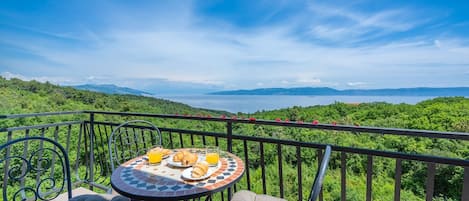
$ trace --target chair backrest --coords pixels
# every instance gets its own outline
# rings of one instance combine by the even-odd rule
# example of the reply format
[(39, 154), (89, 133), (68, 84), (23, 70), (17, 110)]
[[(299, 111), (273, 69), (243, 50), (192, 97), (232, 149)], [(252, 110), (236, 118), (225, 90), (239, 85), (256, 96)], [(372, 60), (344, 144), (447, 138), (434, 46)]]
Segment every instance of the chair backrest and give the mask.
[(1, 145), (0, 146), (0, 177), (3, 181), (2, 189), (3, 191), (3, 201), (28, 200), (28, 201), (43, 200), (51, 200), (55, 198), (65, 189), (67, 190), (67, 195), (69, 199), (72, 197), (72, 189), (71, 184), (69, 159), (66, 151), (59, 143), (51, 139), (42, 137), (28, 137), (13, 140)]
[(143, 120), (132, 120), (121, 124), (114, 128), (109, 138), (108, 145), (110, 160), (112, 171), (114, 171), (116, 167), (126, 161), (138, 156), (146, 153), (148, 149), (153, 146), (162, 144), (161, 133), (159, 129), (155, 125), (150, 122)]
[(325, 149), (324, 155), (323, 155), (321, 163), (319, 167), (312, 187), (308, 201), (316, 201), (320, 193), (322, 187), (323, 181), (327, 168), (330, 158), (331, 152), (332, 150), (330, 145), (327, 145)]

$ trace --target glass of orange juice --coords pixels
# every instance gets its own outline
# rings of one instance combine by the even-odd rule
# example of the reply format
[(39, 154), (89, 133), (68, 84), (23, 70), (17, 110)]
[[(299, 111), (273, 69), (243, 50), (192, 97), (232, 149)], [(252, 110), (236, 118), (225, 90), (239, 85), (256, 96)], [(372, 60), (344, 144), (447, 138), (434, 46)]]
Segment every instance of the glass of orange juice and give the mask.
[(148, 163), (151, 165), (156, 165), (160, 163), (161, 163), (163, 156), (162, 147), (158, 145), (151, 148), (147, 153), (148, 159)]
[(215, 146), (207, 146), (206, 149), (205, 158), (206, 156), (206, 162), (211, 166), (217, 166), (218, 164), (220, 154), (219, 147)]

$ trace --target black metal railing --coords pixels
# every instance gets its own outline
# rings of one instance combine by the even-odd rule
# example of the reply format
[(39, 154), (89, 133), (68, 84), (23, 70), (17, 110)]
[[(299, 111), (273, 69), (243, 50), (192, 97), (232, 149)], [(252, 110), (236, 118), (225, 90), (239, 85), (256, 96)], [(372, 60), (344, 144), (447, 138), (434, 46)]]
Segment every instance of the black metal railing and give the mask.
[[(0, 118), (7, 119), (64, 115), (88, 115), (78, 121), (62, 122), (50, 124), (0, 128), (0, 132), (7, 133), (0, 136), (0, 143), (17, 138), (35, 135), (50, 137), (66, 145), (66, 149), (77, 157), (71, 157), (71, 162), (75, 167), (74, 171), (77, 176), (74, 180), (76, 185), (84, 184), (105, 190), (109, 188), (109, 177), (111, 173), (107, 143), (110, 134), (113, 128), (125, 120), (134, 119), (143, 119), (153, 122), (157, 125), (165, 125), (161, 129), (164, 146), (172, 148), (211, 145), (217, 145), (243, 158), (247, 167), (244, 177), (232, 190), (246, 189), (287, 198), (293, 200), (301, 200), (306, 199), (314, 177), (310, 175), (317, 167), (313, 162), (319, 163), (321, 154), (327, 143), (331, 144), (333, 152), (330, 169), (337, 171), (341, 178), (334, 178), (340, 181), (340, 200), (349, 200), (348, 188), (355, 188), (348, 179), (351, 174), (361, 175), (365, 177), (365, 188), (361, 200), (372, 200), (376, 186), (372, 185), (379, 169), (375, 164), (381, 161), (394, 171), (393, 180), (394, 186), (392, 194), (394, 200), (401, 200), (402, 179), (405, 172), (412, 165), (426, 166), (425, 180), (421, 183), (426, 201), (438, 196), (446, 196), (434, 194), (439, 186), (434, 184), (440, 170), (459, 172), (460, 182), (457, 184), (461, 200), (469, 200), (469, 160), (464, 158), (453, 158), (445, 156), (437, 156), (426, 153), (405, 153), (399, 150), (383, 150), (379, 148), (346, 146), (328, 141), (302, 140), (298, 133), (319, 132), (323, 135), (343, 135), (368, 136), (372, 139), (390, 136), (400, 136), (404, 138), (418, 138), (438, 140), (454, 140), (469, 143), (469, 134), (458, 132), (444, 132), (337, 125), (295, 122), (285, 122), (248, 119), (238, 119), (222, 117), (218, 118), (198, 116), (169, 115), (155, 114), (90, 111), (74, 112), (10, 115), (5, 115)], [(348, 167), (348, 161), (361, 161), (366, 172), (362, 172)], [(222, 192), (214, 199), (229, 200), (230, 192)], [(287, 181), (291, 184), (292, 179), (297, 185), (286, 185)], [(329, 182), (326, 175), (325, 186)], [(321, 192), (320, 200), (324, 199)], [(279, 131), (275, 129), (290, 129)], [(448, 166), (453, 168), (443, 169)], [(192, 123), (180, 123), (188, 121)]]

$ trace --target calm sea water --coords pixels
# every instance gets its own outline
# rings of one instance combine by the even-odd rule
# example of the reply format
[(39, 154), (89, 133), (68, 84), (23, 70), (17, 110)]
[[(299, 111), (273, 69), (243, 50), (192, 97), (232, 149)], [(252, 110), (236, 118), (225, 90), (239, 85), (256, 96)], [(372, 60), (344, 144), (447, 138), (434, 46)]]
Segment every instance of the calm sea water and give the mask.
[(325, 105), (331, 104), (335, 102), (354, 103), (377, 102), (402, 103), (414, 104), (424, 100), (435, 98), (436, 97), (422, 96), (269, 96), (247, 95), (174, 95), (170, 96), (157, 96), (157, 98), (161, 98), (187, 104), (193, 107), (211, 109), (228, 111), (234, 113), (238, 112), (249, 113), (264, 110), (271, 110), (296, 106), (302, 106)]

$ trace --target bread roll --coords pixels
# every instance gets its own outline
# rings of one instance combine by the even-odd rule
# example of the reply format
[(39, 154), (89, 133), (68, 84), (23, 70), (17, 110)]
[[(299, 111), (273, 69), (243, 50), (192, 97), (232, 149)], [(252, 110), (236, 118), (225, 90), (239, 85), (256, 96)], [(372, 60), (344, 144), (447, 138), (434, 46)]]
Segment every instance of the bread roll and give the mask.
[(205, 161), (202, 161), (197, 163), (194, 165), (194, 169), (196, 167), (201, 169), (205, 172), (207, 172), (209, 168), (209, 164)]
[(171, 152), (171, 150), (167, 149), (162, 149), (163, 156), (166, 156), (170, 154)]
[(181, 162), (182, 164), (182, 165), (186, 166), (194, 164), (197, 162), (198, 158), (197, 154), (194, 154), (187, 152), (184, 156)]
[(170, 154), (171, 152), (171, 150), (162, 148), (160, 147), (158, 147), (151, 150), (152, 151), (159, 151), (164, 155), (162, 156), (166, 156)]
[(193, 167), (191, 174), (193, 178), (199, 178), (207, 174), (209, 166), (209, 164), (207, 162), (203, 161), (196, 163)]
[(173, 161), (176, 162), (182, 162), (183, 159), (186, 154), (190, 152), (184, 151), (180, 151), (176, 153), (173, 157)]

